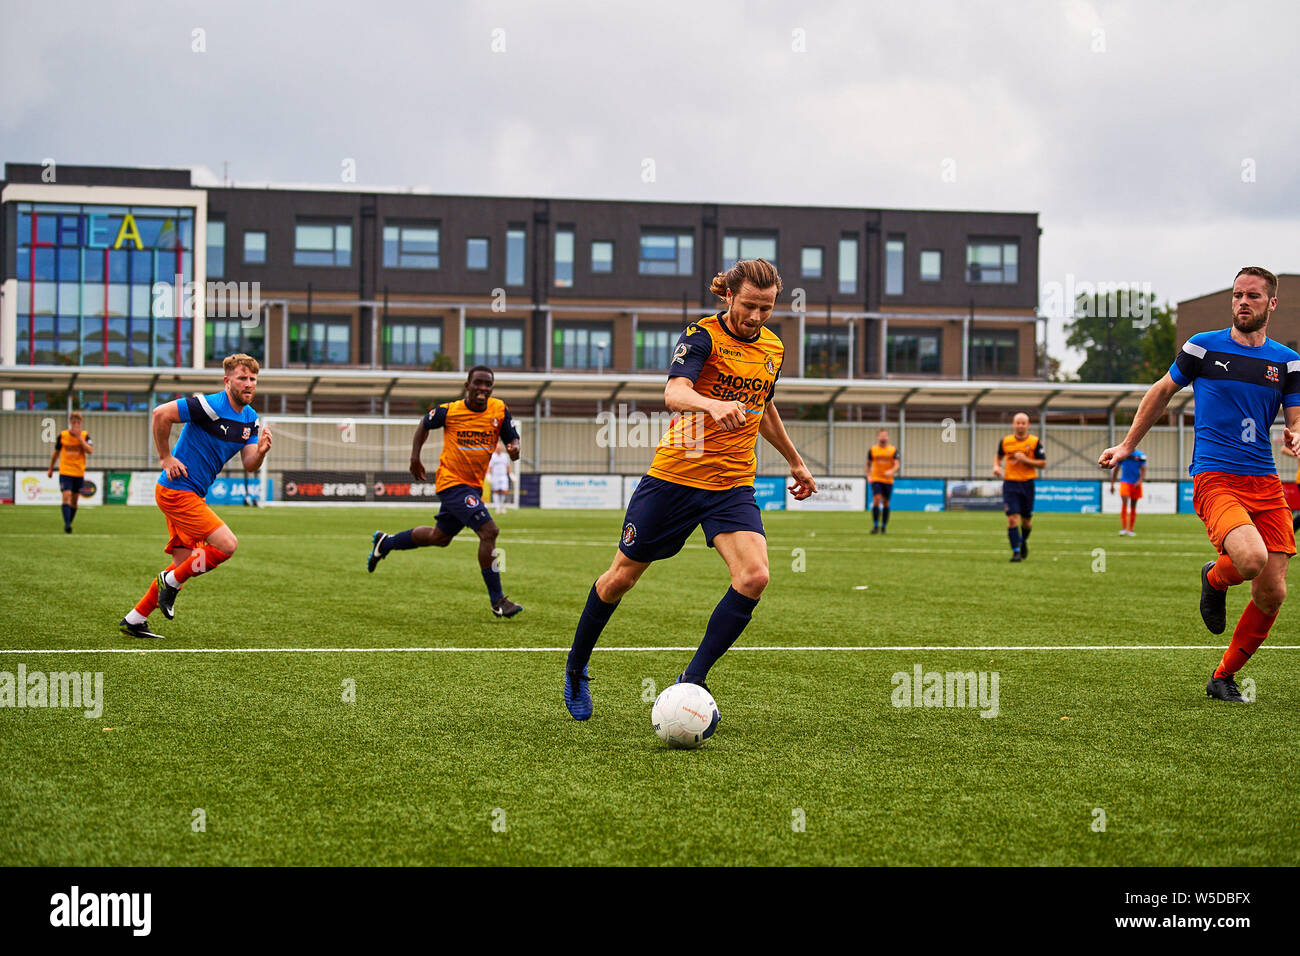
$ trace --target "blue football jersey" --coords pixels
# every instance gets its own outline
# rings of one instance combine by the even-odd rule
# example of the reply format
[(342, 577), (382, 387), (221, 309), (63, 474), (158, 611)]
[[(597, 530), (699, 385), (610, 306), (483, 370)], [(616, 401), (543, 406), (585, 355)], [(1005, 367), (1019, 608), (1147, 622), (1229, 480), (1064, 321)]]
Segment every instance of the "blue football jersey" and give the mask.
[(247, 444), (257, 444), (259, 436), (258, 416), (250, 405), (235, 413), (225, 389), (206, 395), (194, 395), (176, 402), (181, 420), (185, 425), (171, 454), (185, 465), (188, 473), (172, 480), (162, 471), (157, 483), (175, 490), (190, 490), (204, 498), (212, 483), (228, 461)]
[(1233, 341), (1229, 329), (1194, 334), (1185, 344), (1168, 373), (1180, 388), (1192, 383), (1195, 394), (1195, 439), (1189, 476), (1211, 471), (1239, 475), (1277, 475), (1269, 431), (1281, 407), (1300, 406), (1300, 354), (1270, 339), (1259, 347), (1248, 347)]
[(1120, 463), (1120, 471), (1119, 480), (1124, 483), (1135, 484), (1141, 480), (1141, 470), (1148, 460), (1142, 450), (1138, 450)]

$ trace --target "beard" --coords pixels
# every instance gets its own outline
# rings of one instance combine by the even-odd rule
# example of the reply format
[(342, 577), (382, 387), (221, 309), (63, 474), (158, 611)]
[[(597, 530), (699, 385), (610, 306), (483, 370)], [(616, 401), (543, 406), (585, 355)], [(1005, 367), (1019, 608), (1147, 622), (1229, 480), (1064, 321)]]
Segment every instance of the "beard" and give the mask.
[(1249, 334), (1259, 331), (1264, 328), (1268, 320), (1268, 314), (1267, 311), (1264, 315), (1247, 317), (1237, 314), (1233, 314), (1233, 322), (1236, 329), (1244, 334)]

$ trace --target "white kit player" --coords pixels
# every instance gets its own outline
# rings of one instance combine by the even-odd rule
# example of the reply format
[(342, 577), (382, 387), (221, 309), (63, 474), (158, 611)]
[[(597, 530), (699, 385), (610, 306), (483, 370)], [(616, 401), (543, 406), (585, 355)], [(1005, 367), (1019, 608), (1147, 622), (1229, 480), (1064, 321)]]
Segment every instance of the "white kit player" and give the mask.
[(489, 470), (491, 489), (491, 503), (495, 511), (502, 512), (506, 510), (512, 475), (509, 455), (502, 444), (498, 442), (497, 448), (492, 455), (489, 462)]

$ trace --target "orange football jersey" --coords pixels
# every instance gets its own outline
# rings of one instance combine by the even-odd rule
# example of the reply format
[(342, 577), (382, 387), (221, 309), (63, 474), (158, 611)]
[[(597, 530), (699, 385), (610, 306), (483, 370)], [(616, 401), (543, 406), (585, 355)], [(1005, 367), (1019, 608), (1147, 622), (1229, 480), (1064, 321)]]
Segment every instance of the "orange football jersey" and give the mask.
[(1012, 481), (1023, 481), (1034, 480), (1039, 470), (1031, 465), (1013, 460), (1016, 452), (1022, 452), (1029, 458), (1043, 459), (1045, 456), (1040, 440), (1031, 434), (1027, 434), (1024, 439), (1017, 439), (1013, 432), (1002, 439), (999, 446), (1000, 452), (1004, 457), (1004, 479)]
[[(64, 476), (77, 477), (84, 477), (86, 469), (86, 454), (79, 445), (74, 443), (72, 432), (66, 429), (59, 433), (59, 474)], [(93, 444), (89, 438), (88, 432), (83, 430), (80, 435), (87, 444)]]
[(894, 467), (894, 462), (899, 456), (896, 446), (890, 445), (882, 447), (877, 443), (870, 446), (868, 453), (868, 459), (871, 465), (869, 481), (892, 484), (895, 478), (887, 473)]
[(756, 471), (756, 446), (762, 416), (771, 400), (783, 361), (783, 344), (773, 332), (763, 327), (752, 341), (735, 337), (721, 321), (721, 314), (712, 315), (688, 326), (678, 341), (669, 370), (669, 377), (690, 377), (697, 393), (716, 400), (742, 402), (748, 410), (746, 425), (734, 431), (725, 431), (706, 413), (677, 414), (660, 442), (647, 473), (662, 480), (705, 490), (723, 490), (753, 484)]
[(516, 439), (506, 404), (498, 398), (489, 398), (483, 412), (472, 411), (463, 399), (443, 404), (431, 410), (425, 418), (425, 428), (444, 428), (443, 445), (435, 478), (435, 489), (439, 492), (456, 485), (467, 485), (474, 488), (481, 488), (499, 438), (507, 442)]

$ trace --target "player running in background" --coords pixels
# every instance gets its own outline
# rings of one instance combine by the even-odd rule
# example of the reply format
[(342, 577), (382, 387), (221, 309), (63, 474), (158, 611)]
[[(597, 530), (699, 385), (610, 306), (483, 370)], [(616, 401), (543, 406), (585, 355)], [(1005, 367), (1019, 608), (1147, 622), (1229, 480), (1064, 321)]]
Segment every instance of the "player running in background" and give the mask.
[(510, 458), (503, 443), (498, 441), (496, 449), (493, 453), (489, 462), (489, 470), (491, 489), (491, 503), (496, 511), (503, 512), (507, 509), (508, 497), (511, 485), (511, 477)]
[(659, 443), (647, 475), (642, 478), (628, 504), (619, 547), (610, 568), (591, 587), (566, 664), (563, 699), (572, 717), (586, 721), (593, 711), (587, 664), (598, 638), (623, 596), (633, 587), (652, 562), (676, 555), (697, 527), (702, 526), (707, 545), (716, 549), (728, 566), (732, 584), (711, 615), (700, 647), (677, 681), (703, 684), (709, 670), (743, 632), (769, 580), (766, 540), (753, 489), (756, 441), (761, 434), (789, 462), (793, 496), (801, 501), (816, 492), (816, 483), (785, 430), (772, 400), (783, 359), (783, 343), (766, 326), (782, 284), (774, 265), (760, 259), (739, 261), (726, 273), (713, 278), (711, 292), (727, 301), (727, 310), (690, 324), (680, 337), (669, 365), (664, 404), (677, 415)]
[[(1003, 479), (1004, 510), (1007, 517), (1008, 537), (1012, 551), (1011, 562), (1018, 562), (1027, 556), (1027, 540), (1031, 531), (1035, 487), (1034, 483), (1038, 470), (1046, 465), (1045, 453), (1041, 441), (1029, 432), (1029, 415), (1021, 411), (1013, 417), (1013, 431), (1000, 441), (993, 463), (993, 475)], [(1006, 460), (1005, 475), (1002, 462)]]
[[(1300, 530), (1300, 462), (1298, 465), (1295, 480), (1291, 482), (1283, 482), (1284, 495), (1288, 506), (1292, 512), (1292, 524), (1293, 532)], [(1285, 453), (1285, 439), (1279, 439)]]
[(1200, 613), (1207, 628), (1216, 635), (1226, 630), (1226, 588), (1250, 579), (1252, 592), (1220, 663), (1207, 683), (1206, 695), (1224, 701), (1245, 702), (1233, 677), (1265, 640), (1285, 598), (1287, 564), (1296, 551), (1294, 532), (1271, 446), (1270, 429), (1280, 409), (1285, 411), (1284, 452), (1300, 456), (1300, 353), (1267, 338), (1267, 323), (1277, 304), (1277, 277), (1259, 266), (1240, 269), (1232, 287), (1232, 327), (1193, 335), (1184, 345), (1169, 372), (1147, 391), (1124, 441), (1102, 453), (1098, 464), (1108, 468), (1130, 456), (1178, 390), (1192, 383), (1195, 393), (1195, 444), (1189, 472), (1194, 482), (1193, 505), (1220, 557), (1201, 568)]
[(873, 497), (872, 506), (873, 528), (871, 534), (885, 533), (889, 517), (893, 483), (901, 467), (900, 455), (897, 448), (889, 443), (888, 431), (882, 428), (878, 433), (877, 442), (869, 448), (867, 455), (866, 472), (870, 484)]
[(52, 477), (57, 464), (59, 472), (62, 502), (61, 507), (65, 533), (71, 533), (84, 481), (87, 456), (93, 453), (93, 442), (87, 432), (83, 430), (83, 419), (80, 412), (74, 411), (69, 414), (68, 428), (60, 432), (47, 471), (47, 477)]
[[(155, 500), (166, 519), (170, 539), (163, 549), (171, 555), (171, 565), (159, 574), (139, 602), (119, 623), (124, 634), (148, 639), (163, 636), (148, 630), (147, 619), (156, 607), (168, 618), (174, 618), (174, 603), (182, 586), (191, 578), (209, 572), (235, 554), (238, 539), (227, 525), (210, 509), (204, 500), (209, 488), (230, 459), (237, 453), (246, 472), (258, 472), (271, 446), (271, 431), (260, 424), (251, 404), (256, 391), (259, 362), (247, 354), (231, 354), (223, 362), (223, 390), (205, 395), (197, 395), (155, 406), (152, 416), (152, 435), (163, 470), (155, 488)], [(185, 423), (174, 450), (169, 447), (171, 428), (178, 423)]]
[(443, 446), (434, 480), (441, 507), (433, 527), (421, 526), (394, 534), (374, 531), (366, 569), (371, 572), (392, 551), (432, 546), (445, 548), (462, 528), (468, 526), (479, 536), (478, 561), (495, 616), (509, 619), (523, 610), (503, 594), (499, 571), (494, 569), (494, 552), (499, 531), (482, 500), (482, 487), (491, 456), (500, 439), (512, 461), (519, 459), (519, 437), (504, 401), (490, 397), (494, 386), (494, 372), (487, 366), (476, 366), (469, 371), (463, 399), (436, 406), (422, 418), (414, 433), (410, 465), (411, 474), (420, 481), (427, 478), (420, 454), (431, 429), (444, 428)]
[(1121, 526), (1120, 535), (1135, 536), (1134, 526), (1136, 518), (1137, 503), (1142, 497), (1142, 483), (1145, 479), (1147, 463), (1146, 455), (1140, 450), (1136, 450), (1112, 470), (1110, 483), (1112, 494), (1115, 489), (1116, 478), (1119, 477), (1121, 504)]

